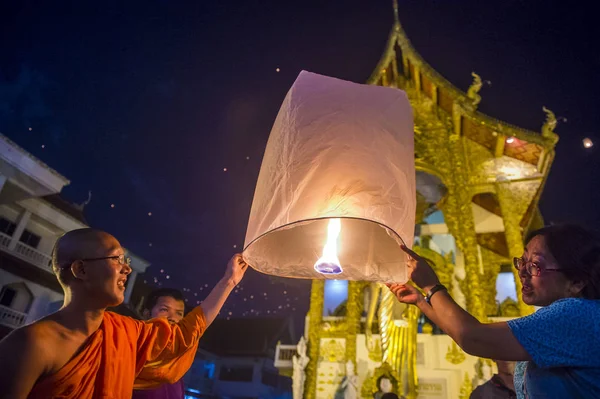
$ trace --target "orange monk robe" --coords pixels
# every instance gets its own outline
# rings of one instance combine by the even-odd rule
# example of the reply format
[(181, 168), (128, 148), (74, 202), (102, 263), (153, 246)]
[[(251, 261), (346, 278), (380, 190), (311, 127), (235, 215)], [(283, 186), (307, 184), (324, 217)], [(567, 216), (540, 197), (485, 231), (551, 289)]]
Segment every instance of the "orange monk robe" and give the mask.
[(122, 399), (131, 397), (135, 378), (140, 375), (135, 387), (141, 389), (154, 387), (164, 383), (173, 383), (181, 379), (191, 366), (197, 350), (198, 342), (206, 327), (206, 322), (201, 307), (196, 307), (177, 324), (172, 325), (163, 317), (144, 322), (110, 312), (105, 312), (100, 328), (90, 336), (81, 351), (56, 373), (42, 379), (35, 384), (28, 398), (33, 399)]

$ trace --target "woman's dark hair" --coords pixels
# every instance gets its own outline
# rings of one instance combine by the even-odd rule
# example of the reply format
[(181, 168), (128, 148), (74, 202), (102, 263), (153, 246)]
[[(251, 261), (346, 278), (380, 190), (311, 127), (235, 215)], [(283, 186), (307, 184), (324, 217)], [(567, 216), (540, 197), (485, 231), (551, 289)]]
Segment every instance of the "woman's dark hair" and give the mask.
[(394, 393), (386, 393), (381, 396), (381, 399), (399, 399), (398, 395), (397, 395)]
[(546, 246), (567, 278), (574, 282), (584, 282), (585, 285), (581, 293), (583, 298), (590, 299), (600, 299), (600, 239), (596, 233), (581, 226), (569, 224), (553, 225), (531, 232), (528, 236), (526, 242), (537, 236), (542, 236)]

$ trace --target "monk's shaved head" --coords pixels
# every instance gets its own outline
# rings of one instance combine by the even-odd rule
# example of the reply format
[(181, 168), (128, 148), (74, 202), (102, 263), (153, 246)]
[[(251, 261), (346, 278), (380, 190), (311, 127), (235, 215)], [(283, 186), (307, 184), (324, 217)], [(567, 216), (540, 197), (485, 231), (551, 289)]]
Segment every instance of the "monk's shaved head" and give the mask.
[(106, 252), (118, 246), (118, 241), (111, 235), (103, 231), (90, 228), (84, 228), (70, 231), (60, 237), (57, 241), (52, 254), (52, 268), (62, 286), (69, 284), (73, 276), (70, 270), (71, 264), (78, 260), (106, 256)]

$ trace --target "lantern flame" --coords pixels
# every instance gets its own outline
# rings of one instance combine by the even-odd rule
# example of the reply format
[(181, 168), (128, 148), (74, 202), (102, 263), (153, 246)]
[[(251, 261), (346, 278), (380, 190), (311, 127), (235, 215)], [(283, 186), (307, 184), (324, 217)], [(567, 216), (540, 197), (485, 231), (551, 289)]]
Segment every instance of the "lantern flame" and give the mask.
[(341, 228), (341, 223), (340, 219), (330, 219), (328, 226), (327, 240), (323, 249), (323, 253), (314, 266), (316, 271), (323, 274), (339, 274), (343, 271), (337, 255), (337, 243)]

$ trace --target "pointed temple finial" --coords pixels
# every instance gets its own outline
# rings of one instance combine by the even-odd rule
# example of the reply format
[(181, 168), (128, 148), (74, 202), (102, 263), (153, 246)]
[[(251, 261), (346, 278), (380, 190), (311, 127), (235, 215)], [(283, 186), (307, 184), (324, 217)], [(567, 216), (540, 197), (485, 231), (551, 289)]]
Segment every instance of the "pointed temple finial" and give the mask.
[(396, 23), (399, 23), (398, 8), (398, 2), (397, 0), (393, 0), (393, 2), (394, 18)]

